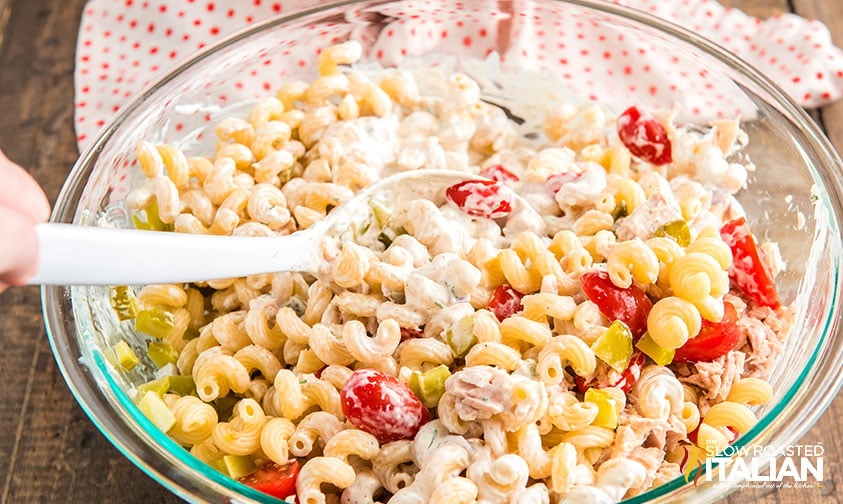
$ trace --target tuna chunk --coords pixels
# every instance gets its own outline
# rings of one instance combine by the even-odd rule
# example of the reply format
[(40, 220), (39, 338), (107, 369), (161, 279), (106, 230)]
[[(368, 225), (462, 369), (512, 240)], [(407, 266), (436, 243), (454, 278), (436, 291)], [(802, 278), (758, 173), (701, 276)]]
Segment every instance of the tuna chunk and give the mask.
[(659, 227), (670, 222), (682, 219), (681, 209), (672, 197), (666, 197), (662, 192), (654, 192), (646, 202), (637, 208), (621, 222), (616, 231), (618, 240), (623, 241), (639, 238), (645, 240), (651, 237)]
[(743, 374), (746, 355), (740, 351), (731, 351), (726, 355), (710, 362), (698, 362), (688, 366), (689, 375), (685, 377), (680, 377), (680, 381), (700, 387), (703, 393), (702, 397), (709, 400), (715, 400), (719, 402), (726, 399), (732, 386)]
[(455, 405), (458, 416), (465, 421), (486, 420), (497, 414), (510, 409), (511, 405), (511, 381), (509, 375), (505, 372), (489, 366), (472, 366), (456, 373), (445, 382), (446, 393), (453, 395), (455, 399)]

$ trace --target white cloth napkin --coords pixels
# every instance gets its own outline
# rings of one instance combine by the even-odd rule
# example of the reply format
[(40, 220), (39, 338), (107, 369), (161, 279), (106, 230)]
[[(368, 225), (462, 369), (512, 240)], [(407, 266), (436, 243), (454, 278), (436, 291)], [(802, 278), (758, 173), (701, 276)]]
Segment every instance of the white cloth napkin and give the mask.
[[(85, 147), (130, 97), (198, 49), (245, 26), (275, 16), (324, 4), (327, 0), (256, 0), (233, 2), (202, 0), (90, 0), (84, 11), (78, 39), (75, 81), (75, 123), (80, 149)], [(601, 100), (620, 89), (643, 91), (663, 103), (673, 101), (685, 103), (688, 115), (733, 116), (742, 112), (748, 104), (733, 101), (735, 93), (713, 89), (705, 69), (688, 67), (684, 83), (668, 85), (662, 71), (669, 65), (675, 75), (677, 61), (656, 46), (631, 46), (629, 40), (619, 40), (616, 30), (587, 29), (571, 38), (571, 32), (582, 29), (582, 20), (546, 16), (526, 2), (513, 2), (513, 12), (497, 11), (497, 3), (490, 2), (481, 7), (512, 19), (509, 36), (514, 42), (502, 59), (509, 57), (528, 62), (535, 69), (564, 66), (569, 69), (563, 76), (574, 89), (590, 89), (589, 98)], [(662, 17), (711, 39), (756, 66), (804, 107), (817, 107), (843, 96), (843, 51), (833, 46), (828, 30), (822, 23), (785, 13), (762, 21), (711, 0), (614, 0), (618, 3)], [(481, 57), (487, 54), (496, 39), (495, 28), (472, 22), (475, 13), (465, 4), (443, 0), (419, 0), (396, 9), (382, 11), (395, 19), (375, 43), (374, 54), (385, 63), (401, 58), (409, 46), (415, 52), (435, 38), (452, 38)], [(556, 42), (563, 39), (569, 44), (566, 61), (553, 61)], [(267, 93), (281, 83), (264, 83)], [(272, 79), (258, 74), (242, 79)]]

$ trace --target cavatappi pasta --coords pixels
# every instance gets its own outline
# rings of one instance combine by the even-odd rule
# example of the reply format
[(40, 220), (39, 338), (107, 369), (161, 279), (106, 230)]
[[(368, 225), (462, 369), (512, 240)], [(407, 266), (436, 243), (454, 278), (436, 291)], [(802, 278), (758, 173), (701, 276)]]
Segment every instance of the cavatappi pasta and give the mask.
[[(444, 201), (372, 199), (369, 219), (349, 227), (341, 242), (324, 247), (325, 276), (279, 273), (183, 285), (149, 285), (137, 292), (136, 330), (150, 336), (150, 356), (160, 368), (157, 379), (137, 391), (144, 412), (186, 450), (224, 473), (248, 483), (251, 471), (294, 466), (287, 491), (301, 502), (488, 503), (610, 502), (636, 495), (683, 474), (678, 453), (687, 448), (713, 454), (756, 423), (755, 407), (770, 402), (775, 394), (767, 379), (790, 322), (790, 309), (779, 304), (769, 271), (780, 271), (776, 254), (745, 255), (755, 245), (734, 195), (745, 183), (747, 166), (728, 160), (746, 139), (741, 133), (722, 146), (716, 131), (675, 127), (670, 114), (650, 116), (633, 107), (616, 117), (594, 103), (548, 109), (542, 136), (527, 135), (503, 110), (483, 100), (478, 85), (464, 74), (444, 75), (432, 85), (406, 70), (359, 71), (360, 45), (350, 42), (323, 49), (316, 62), (319, 78), (282, 84), (276, 96), (260, 100), (246, 117), (228, 117), (216, 123), (217, 150), (190, 158), (175, 146), (141, 142), (136, 153), (144, 179), (127, 197), (139, 228), (262, 237), (285, 235), (310, 226), (363, 188), (397, 171), (437, 168), (479, 174), (493, 181), (460, 183), (448, 189)], [(383, 436), (382, 425), (405, 420), (401, 402), (391, 405), (386, 417), (362, 419), (351, 384), (363, 370), (383, 378), (424, 409), (403, 436)], [(532, 217), (507, 212), (509, 189), (524, 197), (536, 211)], [(752, 291), (740, 280), (747, 277), (765, 285)]]

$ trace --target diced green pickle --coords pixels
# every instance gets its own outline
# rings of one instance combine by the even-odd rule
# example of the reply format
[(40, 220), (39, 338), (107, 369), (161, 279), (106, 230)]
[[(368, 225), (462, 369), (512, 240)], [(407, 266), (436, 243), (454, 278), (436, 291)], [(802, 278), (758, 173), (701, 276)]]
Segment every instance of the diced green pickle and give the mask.
[(389, 247), (394, 239), (398, 236), (403, 234), (407, 234), (407, 231), (402, 227), (397, 228), (385, 227), (382, 231), (378, 238), (378, 239), (385, 247)]
[(218, 416), (221, 421), (230, 417), (234, 406), (238, 400), (235, 396), (231, 395), (227, 395), (227, 396), (219, 398), (213, 401), (215, 407), (218, 413)]
[(135, 329), (156, 338), (161, 339), (174, 327), (173, 315), (166, 311), (156, 308), (152, 308), (138, 312), (135, 322)]
[(169, 376), (169, 391), (182, 396), (186, 396), (193, 395), (196, 391), (195, 383), (191, 375), (176, 375), (174, 376)]
[(438, 406), (439, 401), (445, 391), (445, 382), (451, 374), (449, 368), (444, 364), (423, 373), (415, 372), (410, 376), (410, 381), (409, 385), (411, 389), (422, 401), (426, 407), (431, 408)]
[(160, 219), (158, 206), (157, 202), (153, 202), (143, 210), (144, 215), (143, 218), (137, 213), (133, 215), (133, 220), (134, 224), (137, 229), (157, 231), (172, 231), (174, 227), (170, 224), (166, 224)]
[(372, 198), (369, 203), (373, 217), (374, 216), (375, 220), (381, 228), (385, 228), (387, 225), (393, 213), (393, 206), (390, 201), (380, 198)]
[(165, 433), (169, 431), (176, 423), (176, 418), (158, 394), (153, 391), (148, 391), (142, 397), (138, 405), (141, 411), (155, 426)]
[(150, 358), (156, 366), (156, 367), (161, 368), (171, 363), (175, 363), (178, 358), (178, 352), (168, 344), (162, 342), (154, 341), (149, 343), (147, 353)]
[(622, 372), (628, 367), (633, 350), (633, 340), (631, 332), (627, 325), (619, 320), (615, 320), (606, 331), (592, 344), (591, 348), (595, 355), (618, 372)]
[(140, 385), (137, 390), (142, 397), (147, 392), (154, 392), (160, 396), (162, 396), (170, 390), (170, 382), (169, 377), (165, 376)]
[(127, 286), (116, 286), (109, 289), (110, 304), (117, 315), (120, 321), (128, 320), (134, 318), (137, 314), (138, 309), (137, 304), (137, 300), (132, 290)]
[(675, 349), (666, 349), (658, 345), (650, 336), (647, 331), (636, 344), (635, 346), (654, 361), (657, 364), (661, 366), (665, 366), (671, 363), (675, 354)]
[(255, 470), (256, 466), (254, 462), (250, 456), (225, 455), (222, 459), (223, 464), (229, 477), (233, 479), (238, 479), (251, 473)]
[(590, 402), (598, 406), (598, 413), (592, 425), (615, 429), (618, 424), (618, 404), (610, 393), (596, 388), (590, 388), (585, 392), (584, 399), (586, 402)]
[(106, 350), (106, 358), (111, 361), (114, 365), (118, 366), (127, 371), (129, 371), (137, 365), (139, 361), (138, 357), (129, 345), (124, 341), (122, 340)]
[(691, 238), (690, 230), (687, 224), (684, 220), (677, 220), (665, 224), (658, 228), (655, 233), (655, 236), (662, 237), (668, 237), (674, 240), (682, 247), (686, 247), (690, 244)]
[(451, 348), (456, 357), (461, 357), (467, 353), (469, 349), (477, 343), (477, 339), (474, 335), (474, 321), (472, 315), (467, 315), (453, 324), (446, 332), (446, 342)]
[(188, 327), (185, 332), (183, 336), (184, 341), (188, 341), (196, 338), (200, 335), (198, 330), (194, 328), (190, 327)]

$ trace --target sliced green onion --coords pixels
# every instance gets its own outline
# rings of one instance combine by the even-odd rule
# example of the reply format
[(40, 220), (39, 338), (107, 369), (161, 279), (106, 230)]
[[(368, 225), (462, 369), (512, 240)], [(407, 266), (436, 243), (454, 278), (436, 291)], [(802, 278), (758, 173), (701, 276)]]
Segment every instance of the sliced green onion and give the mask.
[(147, 354), (156, 366), (159, 369), (167, 365), (167, 364), (176, 363), (179, 353), (169, 345), (163, 342), (153, 341), (148, 344)]
[(145, 395), (148, 392), (153, 392), (161, 396), (167, 393), (170, 389), (170, 382), (169, 377), (162, 377), (145, 383), (138, 386), (138, 391), (141, 396)]
[(477, 342), (477, 340), (473, 333), (474, 329), (474, 323), (473, 316), (467, 315), (453, 324), (447, 331), (445, 336), (446, 342), (451, 348), (456, 357), (461, 357), (467, 353)]
[(256, 469), (256, 465), (250, 456), (225, 455), (221, 460), (226, 470), (226, 474), (233, 479), (238, 479), (251, 473)]
[(135, 329), (156, 338), (161, 339), (174, 327), (173, 315), (166, 311), (156, 308), (152, 308), (138, 312), (135, 322)]
[(182, 396), (187, 396), (195, 394), (196, 390), (195, 383), (191, 375), (175, 375), (167, 377), (169, 381), (169, 391)]
[(134, 318), (137, 314), (138, 309), (137, 300), (132, 290), (127, 286), (117, 286), (109, 288), (109, 297), (110, 303), (117, 316), (120, 321), (128, 320)]
[(618, 404), (610, 393), (596, 388), (590, 388), (585, 392), (584, 401), (598, 405), (598, 414), (592, 424), (593, 425), (613, 429), (617, 428), (618, 422)]
[(413, 391), (422, 401), (425, 406), (429, 408), (435, 408), (445, 391), (445, 382), (451, 374), (449, 368), (444, 364), (423, 373), (415, 372), (410, 376), (409, 386)]
[(638, 341), (635, 346), (654, 361), (657, 364), (661, 366), (665, 366), (671, 363), (675, 354), (675, 349), (667, 349), (658, 345), (650, 336), (648, 332), (646, 332)]
[(619, 373), (623, 372), (628, 367), (633, 351), (633, 340), (631, 332), (627, 325), (619, 320), (615, 320), (605, 332), (592, 344), (591, 348), (595, 355)]
[(674, 240), (682, 247), (687, 247), (691, 241), (691, 235), (690, 230), (687, 224), (684, 220), (677, 220), (664, 224), (655, 231), (655, 236), (660, 237), (668, 237)]
[(145, 416), (158, 428), (165, 433), (169, 431), (176, 423), (176, 418), (158, 394), (152, 391), (148, 391), (142, 397), (138, 405), (138, 407)]

